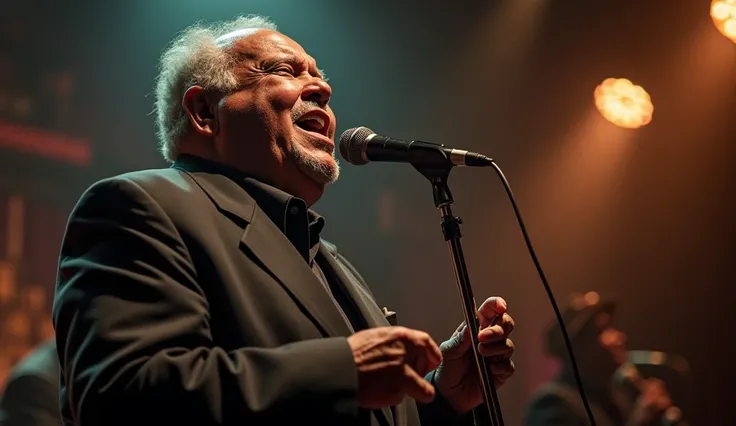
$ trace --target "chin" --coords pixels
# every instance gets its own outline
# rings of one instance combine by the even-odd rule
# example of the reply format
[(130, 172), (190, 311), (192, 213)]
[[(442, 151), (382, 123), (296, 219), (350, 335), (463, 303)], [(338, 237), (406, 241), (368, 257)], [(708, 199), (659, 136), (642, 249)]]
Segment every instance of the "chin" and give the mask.
[(316, 184), (323, 187), (335, 182), (339, 176), (339, 166), (334, 160), (331, 165), (322, 161), (318, 164), (313, 163), (309, 164), (301, 164), (301, 172)]
[(306, 197), (312, 199), (306, 201), (311, 204), (321, 197), (327, 185), (335, 182), (339, 178), (340, 169), (337, 160), (332, 154), (325, 151), (314, 149), (308, 150), (301, 147), (292, 145), (291, 149), (288, 151), (293, 162), (304, 177), (310, 183), (304, 185), (304, 190), (311, 193)]
[(324, 151), (313, 151), (311, 152), (297, 151), (293, 157), (301, 171), (311, 179), (323, 186), (334, 182), (338, 179), (340, 171), (339, 165), (336, 158), (331, 154)]

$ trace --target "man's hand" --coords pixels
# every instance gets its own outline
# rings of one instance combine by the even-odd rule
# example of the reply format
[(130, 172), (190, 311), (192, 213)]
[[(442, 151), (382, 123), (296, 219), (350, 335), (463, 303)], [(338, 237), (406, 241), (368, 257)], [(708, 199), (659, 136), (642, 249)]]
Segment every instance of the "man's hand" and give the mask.
[[(482, 392), (473, 353), (471, 349), (472, 340), (468, 328), (464, 321), (449, 339), (440, 345), (443, 360), (436, 372), (435, 381), (438, 391), (458, 413), (464, 414), (483, 402)], [(514, 372), (514, 365), (511, 359), (514, 348), (513, 343), (508, 337), (514, 327), (514, 321), (507, 313), (507, 304), (502, 298), (490, 297), (478, 308), (479, 326), (479, 351), (486, 361), (496, 386), (500, 387)]]
[(665, 411), (673, 405), (672, 401), (664, 383), (660, 379), (644, 379), (640, 387), (641, 393), (637, 399), (627, 424), (631, 426), (642, 426), (654, 423), (655, 420), (664, 415)]
[(347, 339), (358, 369), (358, 405), (363, 408), (374, 409), (396, 405), (408, 396), (420, 402), (427, 403), (433, 399), (435, 394), (434, 387), (423, 378), (427, 373), (438, 366), (442, 356), (437, 345), (427, 333), (402, 327), (394, 326), (368, 329), (358, 332)]

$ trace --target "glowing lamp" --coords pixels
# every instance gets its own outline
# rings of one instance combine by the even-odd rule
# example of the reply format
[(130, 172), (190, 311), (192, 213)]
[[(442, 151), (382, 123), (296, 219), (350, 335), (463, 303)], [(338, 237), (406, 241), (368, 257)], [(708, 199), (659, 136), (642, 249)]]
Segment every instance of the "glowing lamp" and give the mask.
[(715, 25), (722, 34), (731, 40), (736, 44), (736, 0), (713, 0), (711, 6), (711, 16)]
[(605, 119), (618, 126), (631, 129), (642, 127), (652, 121), (653, 107), (650, 96), (641, 86), (635, 85), (627, 79), (608, 78), (595, 88), (594, 95), (596, 107)]

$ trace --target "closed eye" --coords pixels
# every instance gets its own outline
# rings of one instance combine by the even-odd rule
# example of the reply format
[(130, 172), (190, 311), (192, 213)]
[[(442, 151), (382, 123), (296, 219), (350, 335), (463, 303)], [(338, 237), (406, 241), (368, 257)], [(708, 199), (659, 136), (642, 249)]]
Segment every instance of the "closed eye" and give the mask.
[(272, 70), (273, 73), (287, 74), (291, 76), (294, 76), (294, 71), (292, 67), (288, 66), (280, 66)]

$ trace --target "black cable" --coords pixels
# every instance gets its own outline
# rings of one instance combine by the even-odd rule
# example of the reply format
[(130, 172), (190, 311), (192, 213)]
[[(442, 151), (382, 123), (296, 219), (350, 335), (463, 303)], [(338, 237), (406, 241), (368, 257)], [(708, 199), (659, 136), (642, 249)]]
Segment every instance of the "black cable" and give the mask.
[(501, 180), (511, 203), (521, 231), (523, 235), (526, 245), (551, 303), (562, 332), (564, 341), (570, 358), (575, 378), (583, 404), (590, 422), (591, 426), (596, 426), (596, 424), (584, 390), (581, 378), (570, 340), (559, 309), (551, 289), (541, 266), (538, 260), (522, 217), (520, 213), (514, 196), (509, 183), (499, 166), (493, 160), (490, 163)]

